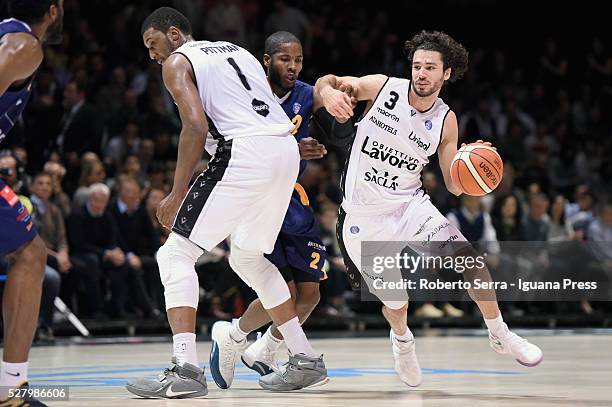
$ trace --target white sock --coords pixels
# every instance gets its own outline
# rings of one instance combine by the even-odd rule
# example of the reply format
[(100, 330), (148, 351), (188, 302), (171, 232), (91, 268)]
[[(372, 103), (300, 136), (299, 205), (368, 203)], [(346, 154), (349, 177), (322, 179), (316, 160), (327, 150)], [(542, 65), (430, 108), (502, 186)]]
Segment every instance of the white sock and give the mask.
[(173, 355), (177, 358), (177, 363), (181, 366), (185, 363), (189, 363), (195, 366), (199, 366), (196, 349), (196, 335), (193, 333), (180, 333), (173, 336)]
[(278, 329), (283, 336), (289, 350), (293, 355), (301, 353), (310, 357), (318, 357), (308, 341), (304, 332), (302, 329), (297, 316), (292, 319), (279, 326)]
[(230, 336), (233, 340), (237, 342), (241, 342), (247, 338), (248, 332), (245, 332), (240, 328), (239, 323), (240, 319), (236, 319), (233, 323), (230, 329)]
[(412, 333), (408, 327), (407, 326), (406, 332), (402, 335), (397, 335), (394, 331), (393, 334), (394, 338), (398, 341), (403, 342), (408, 342), (410, 341), (414, 338)]
[(28, 362), (16, 363), (11, 363), (2, 361), (0, 364), (0, 400), (4, 400), (8, 398), (9, 388), (15, 388), (28, 380), (27, 371), (28, 373)]
[(484, 319), (489, 331), (495, 336), (499, 338), (505, 337), (509, 331), (507, 325), (503, 321), (502, 314), (501, 316), (501, 312), (498, 317), (493, 319)]
[(272, 333), (272, 326), (270, 326), (267, 330), (263, 336), (265, 341), (268, 348), (272, 350), (277, 350), (282, 344), (284, 340), (282, 339), (276, 338)]

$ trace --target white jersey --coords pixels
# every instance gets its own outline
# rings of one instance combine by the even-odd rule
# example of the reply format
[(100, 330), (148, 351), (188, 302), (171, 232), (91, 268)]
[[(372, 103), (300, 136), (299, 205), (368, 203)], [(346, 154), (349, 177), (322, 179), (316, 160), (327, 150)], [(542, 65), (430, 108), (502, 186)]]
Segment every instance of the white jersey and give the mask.
[(237, 137), (254, 136), (289, 136), (293, 125), (275, 99), (262, 67), (258, 60), (246, 50), (228, 42), (191, 41), (186, 43), (174, 52), (185, 56), (192, 65), (198, 89), (209, 124), (209, 130), (216, 139), (230, 140)]
[(424, 112), (419, 112), (409, 104), (408, 97), (410, 80), (398, 78), (388, 78), (369, 110), (359, 122), (342, 181), (344, 196), (342, 206), (347, 213), (362, 214), (373, 214), (393, 211), (412, 197), (422, 192), (421, 174), (431, 155), (435, 154), (439, 145), (444, 121), (450, 109), (439, 97), (431, 108)]

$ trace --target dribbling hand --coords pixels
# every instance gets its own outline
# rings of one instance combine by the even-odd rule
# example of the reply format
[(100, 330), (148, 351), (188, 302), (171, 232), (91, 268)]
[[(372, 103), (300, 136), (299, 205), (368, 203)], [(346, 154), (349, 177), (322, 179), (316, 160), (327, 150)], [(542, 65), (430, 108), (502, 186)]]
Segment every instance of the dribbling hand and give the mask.
[[(492, 146), (492, 143), (488, 142), (484, 142), (484, 141), (479, 139), (474, 143), (470, 143), (473, 144), (481, 144), (488, 147), (492, 148), (493, 150), (497, 150), (496, 147)], [(462, 147), (466, 146), (467, 145), (466, 143), (462, 143), (461, 146)]]

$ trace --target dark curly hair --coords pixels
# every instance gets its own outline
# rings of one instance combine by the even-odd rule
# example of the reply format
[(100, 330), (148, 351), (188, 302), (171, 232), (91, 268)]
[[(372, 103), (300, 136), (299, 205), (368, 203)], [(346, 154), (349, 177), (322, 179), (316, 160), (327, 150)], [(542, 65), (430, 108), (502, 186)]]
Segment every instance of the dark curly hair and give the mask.
[(404, 49), (406, 55), (409, 63), (411, 64), (415, 51), (419, 50), (436, 51), (442, 55), (443, 69), (451, 68), (451, 74), (448, 82), (454, 82), (462, 77), (467, 70), (468, 66), (468, 52), (463, 46), (447, 34), (440, 31), (427, 31), (423, 30), (409, 40), (405, 42)]

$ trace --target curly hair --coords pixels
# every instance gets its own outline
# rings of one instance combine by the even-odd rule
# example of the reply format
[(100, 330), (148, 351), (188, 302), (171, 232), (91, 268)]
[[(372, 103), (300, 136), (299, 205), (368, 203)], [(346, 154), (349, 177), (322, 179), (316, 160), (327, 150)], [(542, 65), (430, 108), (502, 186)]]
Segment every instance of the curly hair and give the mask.
[(420, 50), (437, 51), (442, 55), (443, 69), (451, 68), (451, 74), (448, 82), (454, 82), (462, 77), (467, 70), (468, 66), (468, 53), (464, 46), (459, 43), (447, 34), (440, 31), (427, 31), (423, 30), (409, 40), (405, 42), (404, 49), (406, 55), (409, 63), (411, 64), (415, 51)]

